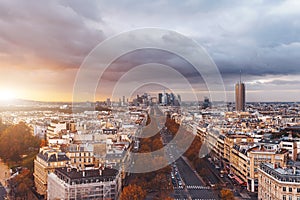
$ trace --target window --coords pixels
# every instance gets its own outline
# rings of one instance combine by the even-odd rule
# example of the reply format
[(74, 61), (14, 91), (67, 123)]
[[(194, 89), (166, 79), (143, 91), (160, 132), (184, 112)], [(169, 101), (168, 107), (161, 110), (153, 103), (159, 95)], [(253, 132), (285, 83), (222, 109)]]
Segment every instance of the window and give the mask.
[(297, 193), (300, 193), (300, 188), (297, 188)]
[(289, 188), (289, 192), (292, 192), (292, 188)]
[(289, 199), (290, 200), (292, 200), (292, 196), (290, 194)]
[(286, 187), (283, 187), (283, 191), (285, 192), (286, 191)]
[(283, 196), (282, 200), (286, 200), (286, 195), (283, 195)]
[(300, 200), (300, 196), (299, 197), (298, 195), (297, 200)]

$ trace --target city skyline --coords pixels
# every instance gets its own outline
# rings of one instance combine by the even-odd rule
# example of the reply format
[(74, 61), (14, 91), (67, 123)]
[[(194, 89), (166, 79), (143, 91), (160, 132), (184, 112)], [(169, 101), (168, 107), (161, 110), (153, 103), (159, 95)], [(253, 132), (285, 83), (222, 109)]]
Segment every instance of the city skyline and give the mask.
[[(8, 1), (0, 1), (1, 14), (0, 43), (1, 50), (0, 87), (0, 100), (9, 100), (14, 98), (43, 101), (72, 101), (73, 87), (78, 70), (85, 58), (98, 44), (115, 35), (135, 29), (150, 27), (173, 30), (195, 41), (204, 48), (216, 64), (219, 70), (223, 80), (228, 101), (234, 101), (234, 85), (239, 76), (239, 71), (243, 70), (243, 81), (247, 86), (247, 101), (251, 102), (284, 101), (300, 101), (300, 70), (298, 56), (300, 51), (299, 30), (300, 26), (298, 20), (300, 15), (297, 9), (300, 5), (299, 1), (280, 1), (270, 2), (256, 1), (252, 2), (224, 1), (220, 2), (194, 1), (181, 2), (157, 1), (151, 4), (143, 4), (133, 1), (120, 3), (105, 1), (90, 1), (86, 3), (75, 1), (53, 1), (42, 4), (36, 2)], [(174, 63), (181, 67), (183, 73), (196, 87), (200, 99), (208, 95), (205, 85), (199, 76), (195, 78), (184, 62), (171, 55), (159, 53), (155, 54), (149, 53), (145, 54), (131, 54), (114, 64), (126, 68), (129, 62), (141, 59), (147, 60), (150, 54), (157, 61), (163, 61), (167, 64)], [(110, 85), (116, 81), (119, 71), (110, 70), (104, 80), (104, 86)], [(183, 92), (182, 99), (187, 101), (190, 94), (184, 94), (184, 88), (177, 87)], [(103, 93), (94, 100), (105, 100), (107, 96)], [(146, 77), (140, 76), (135, 81), (142, 80)], [(172, 81), (171, 85), (176, 86)]]

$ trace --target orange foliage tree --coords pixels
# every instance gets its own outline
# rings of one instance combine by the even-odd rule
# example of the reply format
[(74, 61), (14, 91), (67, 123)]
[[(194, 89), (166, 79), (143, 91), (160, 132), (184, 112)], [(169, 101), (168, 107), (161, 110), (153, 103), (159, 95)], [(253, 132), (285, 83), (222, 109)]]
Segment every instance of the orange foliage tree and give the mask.
[(10, 126), (3, 131), (0, 137), (0, 156), (4, 161), (8, 160), (10, 161), (19, 162), (21, 159), (21, 155), (27, 154), (33, 151), (38, 149), (40, 145), (40, 139), (32, 135), (30, 128), (24, 123), (18, 123), (20, 124)]
[(222, 200), (230, 200), (234, 199), (234, 196), (232, 191), (228, 189), (222, 189), (220, 193), (221, 197)]
[(145, 199), (146, 195), (146, 191), (141, 188), (140, 186), (134, 185), (130, 185), (126, 187), (125, 186), (121, 194), (120, 199), (121, 200), (141, 200)]

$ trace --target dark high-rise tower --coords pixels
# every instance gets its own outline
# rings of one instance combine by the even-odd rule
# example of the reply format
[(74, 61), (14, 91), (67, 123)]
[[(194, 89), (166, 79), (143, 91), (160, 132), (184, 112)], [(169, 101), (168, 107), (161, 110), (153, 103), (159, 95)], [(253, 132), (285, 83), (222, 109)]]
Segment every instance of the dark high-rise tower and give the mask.
[(241, 77), (240, 75), (240, 80), (235, 86), (235, 103), (236, 111), (245, 111), (245, 84), (241, 82)]

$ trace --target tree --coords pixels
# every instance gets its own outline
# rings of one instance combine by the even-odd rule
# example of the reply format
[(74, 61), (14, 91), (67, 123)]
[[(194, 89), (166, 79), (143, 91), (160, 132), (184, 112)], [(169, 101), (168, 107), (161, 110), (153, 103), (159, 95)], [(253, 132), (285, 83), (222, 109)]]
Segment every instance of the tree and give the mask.
[(39, 138), (33, 136), (29, 127), (24, 123), (18, 123), (20, 124), (10, 126), (3, 131), (0, 137), (0, 157), (5, 161), (9, 160), (10, 161), (17, 162), (21, 161), (21, 155), (24, 155), (29, 153), (33, 151), (34, 150), (39, 148), (40, 142)]
[(2, 123), (2, 119), (0, 119), (0, 136), (1, 134), (7, 127), (8, 126)]
[(168, 194), (172, 191), (173, 187), (171, 187), (171, 184), (166, 174), (160, 173), (158, 173), (150, 183), (153, 189), (156, 189), (154, 190), (159, 191), (159, 195), (160, 199), (163, 199), (168, 196)]
[(121, 200), (141, 200), (145, 199), (146, 195), (146, 191), (141, 188), (140, 186), (134, 185), (130, 185), (126, 187), (125, 186), (121, 194), (120, 199)]
[(232, 191), (228, 189), (222, 189), (220, 193), (221, 197), (222, 200), (230, 200), (234, 199), (234, 196)]
[(170, 118), (166, 118), (166, 122), (165, 125), (170, 132), (174, 135), (176, 134), (179, 129), (180, 125), (175, 122), (176, 121)]
[(31, 174), (29, 170), (27, 169), (22, 169), (22, 170), (19, 175), (16, 176), (9, 180), (8, 182), (10, 190), (10, 195), (16, 198), (17, 199), (31, 199), (27, 197), (31, 191), (31, 187), (33, 186), (33, 182), (30, 178)]

